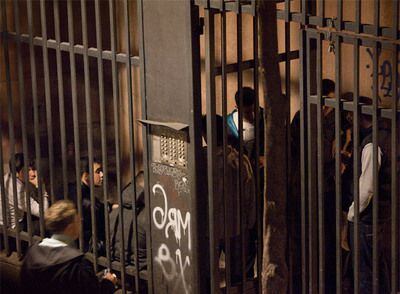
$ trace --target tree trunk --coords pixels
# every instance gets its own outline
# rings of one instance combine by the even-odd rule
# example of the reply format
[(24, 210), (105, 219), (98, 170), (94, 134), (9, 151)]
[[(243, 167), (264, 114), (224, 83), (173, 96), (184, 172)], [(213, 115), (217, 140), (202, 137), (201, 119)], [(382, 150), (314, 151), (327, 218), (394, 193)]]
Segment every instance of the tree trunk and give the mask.
[(262, 271), (262, 293), (287, 293), (288, 271), (286, 261), (286, 248), (287, 240), (286, 217), (287, 182), (287, 147), (286, 142), (289, 106), (288, 99), (281, 93), (281, 79), (279, 70), (277, 28), (276, 1), (258, 0), (259, 29), (259, 50), (262, 82), (266, 112), (265, 121), (265, 152), (266, 163), (264, 197), (264, 241)]

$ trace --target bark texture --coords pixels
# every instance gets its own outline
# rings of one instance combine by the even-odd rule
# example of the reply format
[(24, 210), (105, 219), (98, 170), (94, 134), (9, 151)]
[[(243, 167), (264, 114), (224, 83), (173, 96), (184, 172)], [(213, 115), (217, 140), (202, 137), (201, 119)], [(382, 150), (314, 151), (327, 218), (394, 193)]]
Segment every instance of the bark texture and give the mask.
[(286, 217), (287, 183), (287, 142), (286, 138), (287, 132), (289, 104), (287, 99), (281, 92), (281, 78), (279, 70), (277, 29), (276, 2), (268, 0), (258, 0), (259, 29), (259, 50), (261, 73), (266, 115), (265, 120), (265, 153), (266, 163), (264, 197), (264, 241), (262, 271), (262, 293), (287, 293), (288, 271), (286, 260), (286, 248), (287, 240)]

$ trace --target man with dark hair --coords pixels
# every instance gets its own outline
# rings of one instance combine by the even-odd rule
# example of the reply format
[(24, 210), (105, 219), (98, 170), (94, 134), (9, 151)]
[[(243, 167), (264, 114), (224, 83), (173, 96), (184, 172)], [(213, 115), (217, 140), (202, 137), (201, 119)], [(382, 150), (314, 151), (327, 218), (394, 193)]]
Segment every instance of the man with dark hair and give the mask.
[[(84, 247), (82, 251), (86, 252), (93, 249), (92, 230), (91, 205), (93, 204), (95, 213), (97, 228), (97, 244), (96, 244), (99, 254), (102, 254), (104, 250), (105, 240), (105, 212), (104, 204), (95, 197), (94, 203), (91, 203), (90, 178), (89, 158), (85, 157), (81, 159), (81, 165), (82, 169), (81, 178), (82, 212), (83, 232), (83, 243)], [(93, 158), (93, 183), (96, 188), (102, 186), (103, 178), (103, 173), (100, 159)], [(78, 208), (77, 189), (77, 183), (70, 183), (68, 186), (68, 197)], [(57, 194), (57, 199), (63, 199), (61, 192)]]
[[(15, 167), (15, 175), (12, 174), (12, 161), (10, 158), (9, 168), (10, 166), (10, 172), (4, 175), (4, 181), (5, 195), (2, 195), (0, 190), (0, 197), (5, 197), (7, 225), (14, 230), (17, 220), (21, 225), (22, 229), (24, 226), (24, 216), (27, 210), (25, 195), (24, 170), (25, 162), (23, 153), (17, 153), (14, 155)], [(39, 217), (39, 202), (29, 194), (31, 215), (34, 216)], [(36, 173), (32, 172), (32, 168), (30, 168), (28, 178), (32, 184), (37, 183)], [(45, 211), (48, 206), (48, 198), (46, 193), (43, 198), (43, 207)], [(2, 203), (0, 200), (0, 223), (2, 226), (4, 221), (1, 207)], [(16, 198), (17, 204), (14, 203), (14, 189), (13, 180), (16, 184)]]
[[(334, 293), (336, 284), (335, 277), (335, 208), (335, 182), (334, 178), (335, 174), (335, 163), (333, 150), (335, 135), (335, 113), (333, 107), (323, 106), (322, 118), (323, 128), (323, 154), (324, 173), (323, 177), (324, 185), (324, 203), (325, 243), (326, 269), (325, 281), (327, 293)], [(301, 199), (300, 194), (301, 181), (300, 160), (301, 156), (300, 135), (300, 111), (297, 111), (293, 118), (290, 128), (291, 140), (291, 176), (289, 188), (288, 222), (290, 241), (289, 245), (291, 252), (294, 293), (301, 293), (302, 285), (301, 274), (302, 270), (301, 265), (301, 251), (298, 245), (301, 239), (300, 233), (301, 231)], [(322, 79), (322, 94), (323, 98), (333, 98), (335, 93), (335, 82), (329, 79)], [(312, 111), (315, 116), (315, 107)]]
[(39, 243), (32, 246), (27, 253), (21, 269), (21, 277), (22, 285), (26, 292), (24, 293), (52, 293), (56, 294), (85, 293), (113, 293), (116, 280), (116, 275), (109, 273), (105, 274), (100, 283), (94, 272), (92, 264), (85, 258), (83, 253), (72, 247), (74, 240), (78, 238), (80, 226), (80, 220), (73, 203), (66, 200), (55, 202), (46, 212), (45, 217), (46, 228), (54, 234), (49, 238), (45, 238)]
[[(252, 163), (253, 167), (255, 166), (256, 155), (255, 140), (255, 109), (256, 93), (251, 87), (242, 87), (242, 103), (243, 125), (243, 143), (245, 154), (248, 156)], [(228, 132), (228, 136), (229, 144), (237, 150), (239, 150), (239, 115), (240, 97), (240, 93), (238, 90), (235, 95), (235, 104), (236, 102), (235, 110), (227, 116)], [(259, 140), (259, 159), (260, 165), (264, 165), (264, 112), (262, 108), (259, 108), (259, 118), (258, 122)]]
[[(364, 114), (360, 116), (360, 141), (361, 141), (359, 158), (360, 158), (360, 174), (358, 182), (353, 184), (359, 185), (359, 245), (360, 275), (359, 279), (360, 283), (360, 293), (364, 293), (368, 294), (373, 292), (373, 263), (372, 259), (373, 243), (373, 208), (374, 186), (373, 180), (374, 166), (373, 160), (372, 117)], [(391, 179), (391, 138), (389, 130), (380, 127), (378, 131), (378, 151), (377, 155), (378, 159), (378, 189), (379, 193), (378, 204), (377, 238), (378, 242), (378, 257), (379, 293), (390, 293), (390, 239)], [(348, 211), (347, 219), (350, 225), (350, 241), (352, 253), (354, 251), (354, 230), (355, 204), (353, 198)]]
[[(26, 188), (28, 194), (31, 202), (31, 209), (39, 206), (40, 201), (39, 188), (38, 190), (39, 184), (37, 173), (36, 164), (35, 159), (30, 159), (28, 166), (28, 182)], [(39, 210), (36, 214), (35, 208), (33, 214), (31, 210), (32, 229), (33, 235), (40, 235), (40, 229)], [(43, 206), (45, 212), (49, 206), (48, 194), (45, 188), (45, 184), (42, 184), (43, 202)], [(26, 214), (23, 222), (24, 230), (27, 230), (28, 221), (27, 218), (30, 217)]]

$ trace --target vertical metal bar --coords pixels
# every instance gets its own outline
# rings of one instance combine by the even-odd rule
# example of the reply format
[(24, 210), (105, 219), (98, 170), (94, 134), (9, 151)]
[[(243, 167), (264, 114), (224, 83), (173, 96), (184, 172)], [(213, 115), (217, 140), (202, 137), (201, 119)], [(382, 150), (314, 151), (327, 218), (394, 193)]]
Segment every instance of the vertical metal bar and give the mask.
[(372, 153), (373, 164), (373, 232), (372, 250), (373, 274), (373, 279), (372, 283), (373, 287), (373, 293), (377, 294), (379, 290), (379, 283), (378, 254), (379, 250), (378, 245), (378, 208), (379, 194), (378, 184), (379, 186), (378, 177), (378, 51), (380, 47), (378, 42), (375, 42), (373, 49), (373, 98), (372, 111), (372, 132), (373, 154)]
[[(256, 199), (257, 223), (256, 221), (257, 229), (257, 272), (258, 286), (259, 292), (262, 288), (262, 281), (261, 277), (262, 273), (263, 244), (263, 216), (264, 208), (263, 204), (264, 202), (263, 198), (264, 194), (263, 191), (260, 191), (260, 169), (259, 160), (256, 160), (255, 169), (255, 176), (256, 192), (255, 190)], [(258, 13), (255, 9), (253, 19), (253, 56), (254, 62), (253, 77), (254, 89), (256, 97), (255, 98), (255, 129), (256, 139), (255, 137), (256, 158), (258, 159), (260, 155), (260, 130), (259, 124), (260, 118), (259, 95), (259, 76), (258, 69), (259, 65), (258, 46)], [(266, 144), (263, 141), (262, 144)], [(263, 156), (265, 154), (261, 154)]]
[[(257, 16), (257, 0), (251, 0), (251, 8), (252, 14), (253, 16)], [(223, 1), (225, 0), (220, 0)]]
[[(309, 259), (309, 291), (316, 292), (316, 283), (315, 279), (317, 274), (315, 253), (317, 249), (314, 242), (315, 242), (314, 236), (315, 228), (315, 218), (314, 214), (315, 210), (315, 184), (315, 178), (313, 179), (310, 175), (308, 178), (308, 213), (309, 225), (308, 229), (309, 253), (308, 255)], [(307, 152), (308, 164), (308, 173), (311, 174), (315, 171), (315, 157), (313, 153), (313, 147), (315, 139), (312, 135), (313, 125), (313, 120), (311, 112), (312, 108), (312, 104), (309, 101), (307, 104), (307, 114), (308, 112), (307, 121), (307, 144), (308, 148)], [(307, 33), (307, 98), (312, 94), (310, 94), (311, 88), (311, 54), (310, 50), (311, 46), (311, 38)]]
[(102, 45), (102, 34), (101, 21), (100, 4), (99, 0), (95, 0), (95, 12), (96, 34), (96, 42), (98, 53), (97, 59), (99, 92), (100, 114), (101, 136), (102, 161), (102, 165), (104, 177), (103, 186), (103, 201), (104, 209), (105, 231), (106, 255), (109, 268), (111, 263), (110, 242), (110, 228), (109, 224), (108, 201), (108, 171), (107, 148), (107, 140), (105, 108), (104, 85), (104, 81), (102, 53), (103, 50)]
[(355, 33), (360, 33), (361, 29), (361, 0), (355, 0), (356, 7), (355, 8), (355, 22), (356, 26)]
[[(398, 117), (397, 113), (398, 105), (398, 45), (393, 43), (392, 56), (392, 63), (393, 67), (392, 76), (392, 87), (393, 91), (392, 100), (391, 133), (391, 195), (392, 199), (391, 222), (391, 256), (392, 254), (391, 263), (391, 288), (394, 293), (398, 290), (399, 280), (398, 282), (399, 258), (399, 238), (398, 209), (399, 205), (398, 192), (398, 175), (397, 171), (399, 168), (397, 165), (399, 151), (398, 150)], [(394, 9), (398, 10), (398, 6)], [(394, 20), (394, 24), (398, 21)], [(397, 29), (396, 30), (395, 29), (397, 35)]]
[(84, 75), (85, 101), (86, 111), (87, 134), (89, 165), (90, 184), (91, 220), (93, 247), (94, 258), (93, 263), (95, 271), (97, 273), (97, 238), (98, 240), (97, 231), (97, 226), (95, 204), (96, 199), (94, 193), (94, 189), (93, 148), (93, 136), (92, 117), (91, 113), (92, 109), (91, 107), (90, 76), (90, 72), (88, 56), (88, 47), (87, 24), (87, 19), (86, 2), (81, 0), (82, 33), (83, 49)]
[(214, 71), (215, 61), (215, 49), (214, 38), (215, 34), (214, 21), (214, 11), (211, 9), (205, 9), (205, 22), (206, 28), (205, 33), (206, 55), (206, 86), (207, 130), (207, 160), (208, 190), (209, 222), (209, 228), (210, 272), (210, 287), (211, 293), (218, 293), (217, 264), (217, 256), (216, 243), (214, 231), (215, 222), (214, 221), (214, 177), (215, 167), (216, 140), (215, 115), (216, 111), (215, 98), (215, 75)]
[[(290, 125), (291, 114), (290, 111), (291, 84), (291, 74), (290, 45), (290, 24), (289, 19), (290, 1), (285, 0), (285, 93), (286, 97), (289, 101), (289, 109), (286, 120), (288, 125)], [(290, 191), (289, 183), (292, 177), (293, 171), (291, 167), (292, 154), (291, 153), (292, 148), (291, 143), (291, 139), (292, 135), (290, 126), (287, 129), (287, 153), (288, 159), (286, 163), (287, 173), (287, 190)], [(290, 238), (288, 238), (288, 243), (287, 245), (289, 249), (288, 267), (289, 269), (288, 273), (289, 275), (289, 286), (288, 284), (289, 293), (293, 293), (293, 254), (291, 249), (293, 240)]]
[[(8, 256), (10, 250), (9, 247), (8, 233), (7, 230), (9, 224), (8, 223), (7, 211), (8, 203), (6, 196), (6, 192), (4, 184), (4, 170), (3, 168), (4, 164), (3, 160), (2, 139), (3, 141), (2, 131), (0, 131), (0, 179), (1, 205), (3, 220), (2, 228), (4, 247), (5, 252)], [(2, 130), (1, 119), (0, 121), (0, 130)]]
[(323, 26), (324, 26), (325, 9), (325, 0), (318, 0), (318, 14), (320, 21), (320, 25)]
[(307, 237), (306, 233), (307, 225), (306, 213), (307, 193), (307, 185), (306, 187), (307, 179), (306, 164), (307, 160), (306, 143), (306, 125), (308, 102), (307, 95), (308, 89), (307, 85), (308, 73), (307, 67), (308, 61), (306, 52), (308, 47), (305, 30), (301, 30), (300, 33), (300, 79), (299, 84), (300, 82), (300, 149), (301, 153), (300, 157), (301, 179), (301, 225), (302, 269), (302, 293), (307, 293), (307, 275), (308, 271), (307, 258)]
[[(21, 43), (20, 37), (16, 39), (17, 50), (17, 56), (18, 78), (18, 86), (20, 102), (21, 117), (22, 142), (24, 158), (27, 159), (29, 158), (28, 153), (28, 145), (26, 125), (26, 107), (25, 100), (26, 102), (25, 92), (22, 62)], [(27, 215), (27, 225), (29, 240), (29, 245), (33, 244), (32, 243), (32, 237), (33, 231), (31, 213), (31, 209), (30, 205), (26, 205)], [(14, 24), (17, 37), (20, 36), (19, 11), (18, 1), (14, 0)], [(29, 180), (28, 170), (28, 166), (26, 164), (24, 167), (24, 181), (26, 184)], [(28, 192), (27, 194), (27, 189), (24, 189), (25, 199), (26, 203), (30, 203), (30, 197)]]
[(39, 199), (39, 211), (40, 231), (40, 235), (43, 239), (45, 232), (43, 206), (43, 193), (42, 189), (41, 156), (40, 131), (39, 116), (37, 90), (36, 62), (35, 61), (35, 53), (33, 41), (33, 28), (32, 5), (32, 1), (27, 1), (28, 22), (30, 58), (31, 71), (32, 87), (33, 104), (34, 114), (35, 143), (36, 159), (37, 177), (39, 185), (38, 187)]
[[(21, 256), (20, 226), (18, 218), (18, 213), (19, 208), (17, 190), (17, 185), (15, 161), (15, 137), (14, 126), (13, 103), (10, 70), (8, 39), (4, 37), (3, 47), (4, 61), (5, 65), (6, 85), (6, 89), (8, 104), (8, 121), (10, 144), (10, 157), (11, 167), (10, 174), (12, 178), (13, 203), (14, 207), (16, 238), (16, 245), (18, 256)], [(3, 30), (7, 31), (6, 4), (6, 2), (2, 2), (2, 12)], [(8, 199), (7, 206), (10, 202), (10, 199)], [(8, 215), (4, 215), (3, 220), (6, 216)]]
[[(144, 59), (145, 59), (144, 41), (143, 0), (137, 1), (138, 21), (138, 28), (140, 39), (139, 49), (140, 55), (140, 90), (142, 101), (142, 116), (145, 120), (147, 116), (146, 83), (145, 76), (146, 71)], [(152, 232), (150, 222), (148, 222), (146, 228), (147, 263), (148, 283), (147, 281), (148, 289), (148, 293), (153, 293), (153, 287), (152, 254), (151, 240)], [(151, 219), (151, 208), (149, 186), (149, 170), (145, 168), (144, 172), (145, 184), (145, 210), (148, 219)], [(149, 147), (147, 139), (149, 135), (149, 130), (146, 128), (143, 132), (142, 138), (143, 142), (143, 166), (149, 166)]]
[(67, 146), (66, 137), (65, 112), (64, 96), (63, 75), (63, 66), (61, 57), (60, 42), (61, 44), (60, 31), (60, 23), (59, 4), (59, 0), (55, 0), (53, 4), (54, 24), (55, 29), (56, 49), (57, 78), (58, 86), (59, 109), (60, 121), (61, 148), (62, 166), (63, 190), (63, 196), (66, 200), (68, 193), (68, 185), (67, 174), (68, 172), (67, 167), (67, 163), (66, 144)]
[[(53, 204), (54, 202), (54, 148), (52, 120), (51, 94), (50, 92), (49, 69), (49, 63), (47, 45), (47, 31), (46, 14), (45, 1), (41, 0), (40, 3), (41, 27), (42, 35), (42, 43), (43, 65), (44, 69), (45, 91), (46, 111), (47, 133), (48, 142), (49, 164), (50, 186), (50, 195)], [(38, 185), (43, 185), (40, 181)], [(38, 197), (43, 197), (41, 193)]]
[(223, 169), (224, 173), (223, 178), (223, 188), (224, 206), (225, 244), (225, 271), (226, 289), (226, 293), (230, 293), (231, 281), (231, 249), (230, 238), (228, 229), (230, 220), (228, 217), (229, 213), (228, 209), (229, 201), (229, 196), (226, 192), (226, 185), (228, 178), (227, 167), (227, 146), (228, 142), (227, 115), (227, 79), (226, 66), (227, 46), (226, 23), (226, 14), (224, 2), (223, 0), (221, 2), (222, 7), (221, 18), (221, 64), (222, 74), (221, 78), (222, 82), (222, 104), (223, 126)]
[(341, 37), (337, 34), (335, 40), (336, 45), (335, 60), (335, 98), (336, 96), (335, 105), (335, 168), (335, 172), (336, 218), (336, 293), (340, 294), (342, 291), (342, 269), (341, 230), (342, 208), (342, 192), (341, 169), (341, 151), (342, 147), (341, 134), (342, 128), (341, 115), (343, 111), (342, 104), (340, 99), (341, 95)]
[(301, 6), (302, 22), (301, 20), (302, 25), (306, 25), (308, 22), (308, 6), (307, 1), (309, 0), (301, 0)]
[(343, 14), (343, 0), (337, 0), (337, 25), (336, 27), (338, 31), (342, 30)]
[[(75, 172), (76, 176), (77, 196), (77, 201), (78, 215), (82, 221), (82, 197), (81, 182), (80, 159), (80, 147), (79, 124), (78, 109), (77, 96), (76, 73), (76, 67), (74, 49), (74, 28), (73, 13), (72, 0), (68, 0), (67, 5), (68, 29), (69, 50), (70, 64), (71, 85), (72, 99), (73, 116), (74, 136), (75, 158)], [(83, 227), (81, 224), (79, 242), (79, 247), (82, 252), (84, 248), (83, 231)]]
[(354, 262), (353, 266), (354, 272), (354, 293), (359, 293), (360, 262), (359, 231), (359, 184), (359, 178), (360, 174), (359, 170), (360, 166), (360, 127), (359, 123), (360, 119), (359, 94), (359, 80), (360, 52), (360, 40), (356, 37), (354, 40), (354, 62), (353, 66), (354, 78), (353, 84), (354, 88), (353, 103), (353, 138), (354, 142), (353, 147), (353, 175), (354, 191), (353, 195), (354, 207), (354, 230), (353, 234), (354, 242), (353, 248)]
[(286, 23), (290, 22), (290, 0), (285, 0), (285, 5), (284, 9), (285, 13), (285, 21)]
[(380, 32), (380, 1), (374, 1), (374, 34), (375, 36), (379, 36)]
[[(243, 94), (242, 90), (243, 84), (243, 76), (242, 61), (243, 57), (242, 48), (242, 15), (240, 7), (240, 1), (236, 0), (239, 7), (237, 14), (237, 61), (238, 68), (237, 77), (237, 82), (239, 94), (239, 107), (238, 120), (239, 128), (238, 126), (239, 138), (239, 175), (241, 175), (244, 167), (243, 164), (244, 151), (243, 140)], [(241, 207), (240, 210), (241, 252), (241, 261), (242, 267), (241, 271), (242, 277), (242, 282), (241, 289), (243, 293), (246, 288), (246, 279), (247, 275), (246, 270), (246, 252), (247, 252), (245, 244), (246, 244), (245, 231), (246, 231), (244, 218), (246, 213), (243, 211), (244, 203), (244, 179), (241, 177), (239, 177), (239, 193), (240, 203)]]
[[(397, 112), (398, 108), (398, 51), (398, 45), (393, 43), (392, 54), (392, 105), (391, 128), (391, 196), (392, 198), (391, 223), (391, 288), (392, 292), (397, 292), (399, 284), (398, 278), (399, 276), (399, 227), (399, 215), (398, 210), (399, 206), (398, 191), (398, 181), (399, 179), (397, 171), (400, 170), (398, 166), (397, 160), (399, 152), (398, 145), (398, 116)], [(398, 40), (399, 8), (399, 1), (393, 1), (393, 8), (392, 37), (394, 40)]]
[[(122, 199), (121, 192), (121, 169), (120, 164), (121, 160), (120, 145), (120, 130), (119, 126), (120, 122), (119, 109), (119, 94), (118, 71), (116, 60), (116, 32), (115, 15), (115, 11), (114, 0), (110, 0), (109, 3), (110, 32), (111, 38), (111, 54), (112, 75), (113, 97), (114, 119), (115, 136), (116, 164), (117, 186), (117, 197), (119, 200)], [(107, 255), (108, 261), (108, 266), (111, 267), (111, 260)], [(124, 232), (122, 232), (121, 238), (124, 239)]]
[(324, 196), (325, 191), (324, 174), (324, 135), (323, 122), (324, 116), (323, 112), (322, 83), (322, 43), (321, 34), (318, 32), (317, 39), (317, 66), (316, 70), (317, 78), (317, 149), (318, 181), (318, 221), (319, 267), (319, 293), (325, 293), (325, 236), (324, 213), (324, 205), (325, 201)]
[[(133, 234), (133, 240), (135, 252), (135, 262), (138, 267), (138, 239), (137, 228), (136, 205), (136, 183), (135, 179), (136, 171), (134, 158), (135, 151), (134, 126), (133, 107), (132, 80), (132, 69), (130, 56), (131, 56), (130, 32), (129, 27), (130, 29), (129, 3), (128, 0), (124, 0), (125, 22), (125, 37), (127, 44), (127, 55), (128, 57), (126, 65), (127, 69), (127, 84), (129, 108), (129, 120), (130, 156), (130, 168), (132, 179), (131, 181), (133, 185), (135, 198), (132, 201), (133, 227), (135, 234)], [(140, 272), (136, 271), (135, 280), (135, 284), (137, 292), (139, 289), (139, 273)], [(122, 246), (124, 249), (124, 241), (122, 241)], [(122, 215), (122, 209), (121, 211), (121, 217)], [(122, 271), (125, 272), (125, 269)]]
[[(129, 2), (126, 0), (124, 1), (125, 21), (125, 36), (127, 48), (127, 54), (128, 58), (126, 63), (127, 85), (129, 108), (129, 131), (130, 153), (130, 161), (131, 181), (134, 186), (135, 196), (136, 196), (136, 189), (135, 174), (136, 174), (135, 167), (134, 154), (135, 142), (133, 126), (133, 106), (132, 83), (132, 77), (131, 58), (130, 60), (131, 52), (131, 41), (129, 28), (130, 28), (129, 6)], [(133, 240), (135, 246), (136, 256), (137, 258), (137, 228), (136, 215), (133, 219), (133, 228), (135, 232)], [(138, 288), (139, 282), (139, 275), (135, 275), (135, 284)], [(132, 210), (136, 212), (136, 197), (132, 204)], [(120, 215), (122, 220), (122, 207), (120, 207)], [(125, 276), (125, 268), (121, 276)], [(124, 241), (122, 241), (122, 248), (124, 248)], [(123, 231), (123, 225), (121, 221), (121, 227)], [(123, 291), (125, 291), (124, 286), (123, 287)], [(123, 251), (123, 249), (120, 250)]]

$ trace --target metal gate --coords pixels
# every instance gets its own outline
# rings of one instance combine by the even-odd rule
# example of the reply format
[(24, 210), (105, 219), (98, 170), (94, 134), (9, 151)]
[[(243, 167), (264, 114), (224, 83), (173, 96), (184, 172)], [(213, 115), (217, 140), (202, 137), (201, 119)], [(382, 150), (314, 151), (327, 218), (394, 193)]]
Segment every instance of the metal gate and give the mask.
[[(25, 188), (20, 199), (17, 195), (22, 183), (29, 183), (29, 170), (37, 170), (37, 209), (25, 206), (25, 222), (1, 223), (2, 250), (8, 255), (14, 252), (20, 259), (29, 245), (45, 237), (44, 212), (48, 202), (70, 197), (69, 186), (75, 182), (78, 214), (89, 220), (92, 249), (87, 248), (86, 232), (81, 229), (78, 247), (93, 263), (95, 271), (109, 268), (118, 274), (122, 290), (143, 293), (261, 293), (264, 233), (263, 229), (264, 205), (268, 198), (264, 193), (264, 131), (265, 109), (259, 84), (259, 47), (259, 35), (257, 1), (200, 0), (196, 1), (69, 1), (1, 1), (1, 108), (0, 191), (2, 196), (12, 192), (12, 198), (1, 197), (1, 216), (7, 216), (10, 202), (32, 201)], [(398, 47), (399, 1), (284, 1), (277, 1), (281, 69), (285, 96), (290, 99), (291, 117), (286, 117), (288, 161), (281, 164), (287, 169), (287, 245), (288, 293), (365, 293), (370, 281), (373, 293), (399, 292), (399, 166)], [(358, 185), (364, 171), (363, 150), (370, 143), (369, 209), (370, 223), (365, 223), (364, 185)], [(15, 176), (21, 167), (21, 153), (25, 160), (23, 178)], [(103, 184), (97, 185), (93, 175), (104, 173)], [(345, 224), (349, 224), (350, 245), (346, 248)], [(144, 242), (146, 267), (139, 269)], [(113, 248), (117, 231), (120, 235), (119, 252)], [(365, 141), (365, 121), (370, 126), (369, 141)], [(86, 196), (91, 204), (87, 212), (81, 202)], [(386, 276), (381, 262), (382, 256), (388, 259)], [(365, 279), (365, 268), (370, 261), (370, 279)], [(371, 257), (365, 258), (365, 246), (370, 246)], [(96, 203), (103, 208), (103, 215), (96, 213)], [(4, 167), (10, 162), (8, 182)], [(353, 202), (354, 217), (347, 212)], [(128, 229), (122, 220), (131, 217)], [(390, 208), (381, 211), (382, 202)], [(325, 92), (333, 82), (334, 90)]]
[[(399, 217), (398, 213), (399, 203), (399, 158), (398, 59), (398, 1), (390, 2), (390, 21), (386, 21), (386, 27), (382, 26), (383, 18), (380, 12), (385, 3), (378, 1), (372, 2), (373, 24), (362, 23), (366, 11), (361, 9), (361, 1), (355, 1), (351, 9), (354, 21), (350, 19), (345, 7), (349, 8), (349, 3), (339, 1), (329, 7), (336, 6), (336, 15), (326, 18), (328, 2), (321, 1), (316, 3), (303, 2), (301, 13), (289, 14), (293, 21), (298, 21), (302, 26), (300, 33), (300, 50), (301, 68), (300, 83), (301, 101), (299, 126), (300, 136), (301, 195), (301, 241), (302, 292), (337, 293), (396, 293), (399, 289)], [(370, 167), (366, 153), (366, 144), (369, 135), (371, 144)], [(334, 88), (327, 91), (325, 78), (331, 74)], [(348, 240), (348, 248), (344, 243), (344, 235)], [(386, 178), (382, 176), (386, 167)]]

